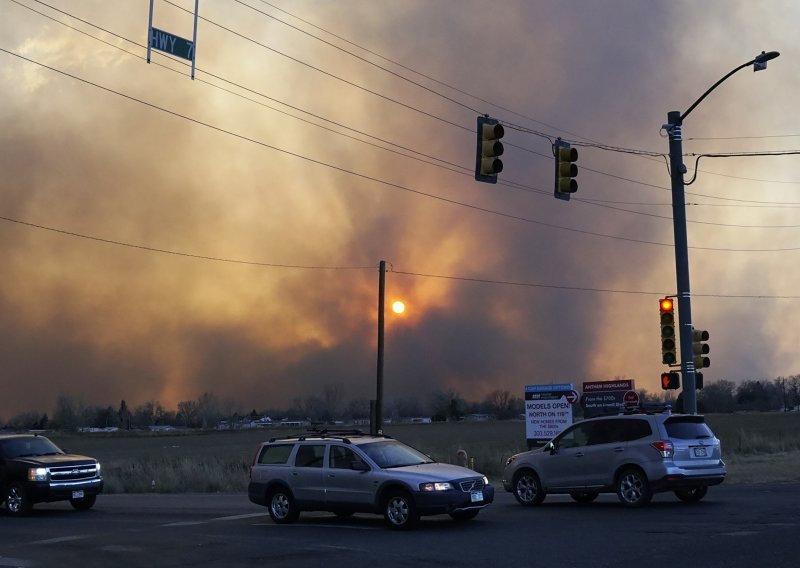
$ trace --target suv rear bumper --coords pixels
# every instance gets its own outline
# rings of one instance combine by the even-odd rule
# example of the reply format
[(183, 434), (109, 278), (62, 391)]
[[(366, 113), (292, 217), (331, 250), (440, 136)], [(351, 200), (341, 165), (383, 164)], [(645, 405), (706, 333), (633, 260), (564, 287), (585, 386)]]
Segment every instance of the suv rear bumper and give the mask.
[(98, 495), (102, 490), (103, 486), (103, 482), (102, 478), (98, 478), (89, 480), (56, 482), (33, 482), (25, 484), (26, 496), (34, 503), (59, 501), (72, 499), (75, 491), (83, 491), (83, 497)]
[(719, 474), (699, 475), (671, 474), (655, 480), (651, 480), (651, 488), (655, 491), (667, 491), (684, 488), (690, 488), (700, 486), (711, 486), (721, 484), (725, 478), (725, 473)]

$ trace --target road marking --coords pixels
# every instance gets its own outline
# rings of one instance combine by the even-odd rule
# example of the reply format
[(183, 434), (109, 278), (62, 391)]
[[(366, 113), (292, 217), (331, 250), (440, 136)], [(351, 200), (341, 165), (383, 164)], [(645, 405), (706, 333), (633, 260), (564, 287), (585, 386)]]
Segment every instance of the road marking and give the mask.
[(28, 544), (39, 545), (55, 544), (57, 543), (73, 541), (88, 538), (88, 535), (76, 535), (74, 536), (69, 536), (59, 537), (43, 540), (33, 541)]
[(0, 557), (0, 566), (7, 567), (15, 567), (22, 568), (30, 566), (34, 566), (32, 562), (28, 560), (19, 559), (7, 557)]
[(253, 513), (249, 514), (245, 514), (229, 516), (219, 517), (210, 519), (209, 521), (224, 521), (245, 519), (249, 518), (262, 517), (268, 516), (268, 513)]
[(192, 526), (199, 525), (207, 523), (207, 521), (185, 521), (181, 522), (175, 522), (163, 524), (159, 525), (162, 527), (173, 527)]

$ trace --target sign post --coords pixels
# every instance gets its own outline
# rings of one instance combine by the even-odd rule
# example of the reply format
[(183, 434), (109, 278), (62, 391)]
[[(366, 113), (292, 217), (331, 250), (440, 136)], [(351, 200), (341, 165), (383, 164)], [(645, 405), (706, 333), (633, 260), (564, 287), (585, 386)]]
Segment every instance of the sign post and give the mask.
[(194, 79), (195, 75), (195, 63), (198, 13), (199, 5), (199, 0), (195, 0), (195, 4), (193, 34), (193, 39), (189, 40), (154, 27), (153, 26), (153, 6), (154, 0), (150, 0), (148, 31), (147, 62), (150, 63), (151, 57), (151, 50), (155, 49), (186, 60), (191, 61), (191, 78)]

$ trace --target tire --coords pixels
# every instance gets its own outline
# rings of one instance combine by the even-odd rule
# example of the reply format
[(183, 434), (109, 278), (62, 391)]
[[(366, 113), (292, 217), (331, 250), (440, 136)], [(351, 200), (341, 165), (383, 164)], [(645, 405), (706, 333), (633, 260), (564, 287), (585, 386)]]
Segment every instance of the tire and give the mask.
[(471, 510), (461, 511), (450, 513), (451, 518), (457, 521), (461, 522), (471, 520), (475, 518), (479, 514), (479, 509), (473, 509)]
[(79, 499), (70, 499), (70, 503), (74, 509), (81, 511), (85, 511), (91, 509), (94, 505), (96, 501), (96, 495), (88, 495), (83, 498)]
[(538, 505), (542, 503), (546, 495), (542, 488), (541, 482), (534, 471), (527, 469), (523, 469), (516, 473), (513, 480), (513, 492), (516, 499), (519, 503), (525, 506), (531, 506)]
[(4, 497), (7, 512), (13, 516), (24, 516), (29, 514), (32, 508), (32, 505), (22, 484), (15, 482), (9, 485), (6, 489)]
[(708, 486), (697, 486), (697, 487), (675, 490), (675, 494), (680, 500), (689, 503), (699, 502), (706, 494), (708, 490)]
[(618, 498), (623, 505), (630, 508), (638, 508), (644, 506), (649, 503), (652, 498), (652, 492), (645, 474), (639, 469), (635, 468), (629, 468), (622, 471), (618, 477), (616, 485)]
[(598, 492), (582, 491), (580, 492), (571, 492), (570, 495), (572, 499), (578, 503), (587, 504), (593, 502), (598, 496)]
[(409, 530), (415, 528), (419, 521), (419, 514), (411, 497), (406, 491), (392, 491), (388, 495), (384, 503), (383, 511), (385, 519), (391, 529), (400, 530)]
[(278, 524), (287, 524), (295, 522), (299, 516), (299, 511), (293, 497), (289, 491), (283, 487), (279, 487), (270, 492), (267, 498), (269, 514), (273, 521)]

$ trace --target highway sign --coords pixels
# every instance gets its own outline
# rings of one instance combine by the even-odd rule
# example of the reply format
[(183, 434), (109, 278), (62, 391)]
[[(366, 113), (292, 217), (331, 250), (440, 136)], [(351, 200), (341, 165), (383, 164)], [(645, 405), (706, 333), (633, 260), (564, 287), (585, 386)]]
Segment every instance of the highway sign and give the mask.
[(154, 27), (152, 27), (150, 37), (150, 47), (157, 50), (191, 61), (194, 59), (194, 43), (190, 40), (174, 35)]

